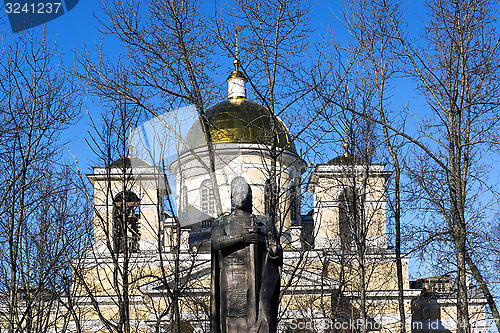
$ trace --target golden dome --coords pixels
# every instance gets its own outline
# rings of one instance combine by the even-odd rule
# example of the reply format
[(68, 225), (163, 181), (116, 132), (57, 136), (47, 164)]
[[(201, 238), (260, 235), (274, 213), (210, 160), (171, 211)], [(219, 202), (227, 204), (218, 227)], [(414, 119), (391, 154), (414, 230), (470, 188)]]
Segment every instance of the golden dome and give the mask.
[[(295, 145), (292, 141), (292, 136), (286, 127), (278, 117), (271, 114), (269, 110), (257, 103), (250, 101), (245, 98), (231, 98), (214, 106), (207, 111), (206, 115), (210, 123), (212, 141), (215, 143), (252, 143), (270, 145), (273, 137), (277, 137), (277, 147), (284, 148), (291, 152), (296, 153)], [(186, 137), (185, 147), (192, 149), (205, 145), (205, 141), (200, 122), (196, 122), (189, 131)], [(274, 122), (274, 133), (272, 127), (272, 122)]]

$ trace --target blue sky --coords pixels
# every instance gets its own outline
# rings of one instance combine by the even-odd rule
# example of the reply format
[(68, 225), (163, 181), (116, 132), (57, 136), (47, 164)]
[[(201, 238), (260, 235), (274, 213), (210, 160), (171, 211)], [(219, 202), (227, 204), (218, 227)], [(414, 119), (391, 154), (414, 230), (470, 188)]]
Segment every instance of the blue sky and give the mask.
[[(94, 43), (99, 41), (101, 37), (98, 31), (98, 23), (94, 15), (102, 16), (101, 3), (96, 0), (82, 0), (74, 8), (63, 15), (41, 26), (34, 27), (35, 32), (41, 32), (45, 27), (47, 37), (55, 41), (60, 50), (63, 54), (63, 60), (66, 66), (72, 66), (74, 52), (81, 52), (86, 44), (90, 49)], [(88, 160), (93, 158), (92, 152), (83, 138), (88, 137), (87, 129), (90, 128), (89, 119), (85, 112), (87, 111), (94, 115), (99, 113), (99, 106), (87, 100), (84, 112), (79, 122), (63, 134), (62, 140), (66, 141), (70, 141), (65, 150), (65, 158), (69, 160), (73, 159), (68, 152), (70, 151), (76, 157), (83, 172), (88, 172), (90, 166)], [(7, 17), (3, 16), (2, 26), (7, 37), (12, 36)], [(108, 51), (118, 50), (120, 46), (116, 43), (115, 47), (110, 47)], [(113, 46), (111, 40), (109, 46)], [(5, 9), (2, 6), (2, 13)]]
[[(96, 18), (106, 20), (100, 0), (80, 0), (78, 4), (71, 10), (63, 15), (45, 24), (46, 33), (48, 37), (56, 41), (58, 46), (63, 53), (63, 59), (66, 66), (72, 66), (74, 53), (81, 53), (84, 48), (92, 49), (94, 44), (101, 42), (102, 34), (98, 31), (100, 24)], [(94, 119), (98, 118), (103, 106), (93, 102), (91, 97), (87, 97), (82, 116), (77, 124), (64, 133), (63, 140), (69, 141), (65, 149), (65, 158), (70, 162), (74, 162), (73, 155), (77, 160), (81, 171), (85, 173), (89, 172), (95, 158), (92, 151), (84, 139), (90, 137), (86, 130), (91, 130), (88, 113), (92, 115)], [(334, 1), (320, 0), (315, 3), (311, 16), (311, 21), (313, 32), (311, 39), (312, 43), (319, 41), (328, 29), (332, 30), (337, 41), (342, 43), (348, 39), (342, 20), (343, 1)], [(103, 50), (110, 56), (120, 53), (121, 48), (119, 43), (114, 39), (107, 37)], [(418, 13), (421, 8), (420, 1), (409, 2), (410, 7), (415, 6), (411, 13)], [(209, 13), (213, 3), (209, 1), (203, 5)], [(220, 84), (226, 87), (225, 76), (220, 78)], [(44, 28), (39, 26), (32, 29), (40, 31)], [(8, 28), (8, 22), (4, 22), (3, 27)], [(228, 67), (232, 66), (228, 58)], [(11, 34), (10, 29), (6, 33)]]
[[(102, 37), (98, 30), (100, 25), (96, 17), (105, 20), (101, 2), (97, 0), (81, 0), (72, 10), (44, 25), (48, 37), (56, 41), (58, 46), (63, 53), (66, 66), (72, 66), (74, 52), (81, 53), (85, 45), (90, 50), (95, 43), (99, 43)], [(87, 131), (90, 127), (88, 113), (95, 117), (100, 113), (101, 107), (89, 98), (86, 101), (84, 113), (81, 120), (69, 131), (65, 135), (64, 140), (72, 140), (66, 147), (77, 158), (82, 171), (87, 172), (91, 166), (89, 161), (93, 159), (91, 151), (84, 139), (88, 135)], [(319, 1), (314, 5), (312, 16), (312, 23), (315, 30), (313, 38), (319, 38), (327, 28), (335, 30), (337, 38), (342, 41), (342, 24), (334, 15), (340, 15), (341, 1)], [(120, 44), (112, 38), (106, 38), (104, 51), (109, 55), (120, 53)], [(6, 33), (11, 34), (6, 16), (4, 16), (5, 23), (3, 27), (7, 28)], [(221, 77), (220, 84), (225, 85), (225, 77)], [(32, 29), (41, 31), (43, 26), (39, 26)], [(211, 7), (213, 2), (208, 2), (204, 6)], [(73, 159), (70, 155), (66, 154), (66, 158)]]
[[(74, 8), (60, 17), (45, 24), (47, 36), (56, 41), (60, 49), (63, 53), (66, 66), (72, 66), (74, 52), (81, 53), (85, 45), (88, 49), (92, 49), (93, 45), (100, 42), (102, 37), (98, 30), (100, 25), (95, 17), (105, 20), (101, 2), (97, 0), (81, 0)], [(311, 41), (319, 40), (328, 28), (334, 32), (336, 40), (340, 42), (346, 41), (348, 37), (341, 21), (343, 1), (333, 1), (321, 0), (316, 2), (313, 8), (311, 24), (314, 31), (311, 37)], [(89, 171), (89, 159), (93, 158), (92, 153), (83, 138), (88, 137), (86, 130), (90, 128), (88, 115), (84, 113), (81, 120), (67, 134), (67, 139), (72, 140), (68, 147), (73, 155), (77, 157), (82, 170)], [(114, 39), (108, 37), (104, 46), (104, 50), (108, 55), (119, 54), (121, 45)], [(95, 117), (101, 112), (101, 107), (88, 98), (85, 105), (86, 111)], [(421, 1), (409, 1), (410, 13), (417, 14), (421, 12)], [(203, 4), (209, 13), (213, 4), (210, 0)], [(225, 86), (225, 77), (220, 77), (220, 84)], [(32, 29), (41, 30), (41, 25)], [(8, 28), (8, 24), (2, 26)]]
[[(48, 37), (56, 40), (59, 47), (64, 54), (64, 61), (68, 67), (73, 63), (73, 52), (81, 52), (85, 44), (88, 49), (92, 49), (94, 43), (98, 43), (102, 37), (98, 30), (100, 24), (94, 16), (104, 19), (100, 1), (94, 0), (80, 0), (76, 7), (62, 16), (52, 21), (48, 22), (45, 26)], [(95, 159), (91, 150), (84, 139), (89, 137), (87, 131), (91, 128), (89, 118), (86, 113), (87, 112), (97, 118), (103, 107), (95, 103), (89, 98), (86, 102), (84, 112), (80, 121), (68, 131), (65, 134), (64, 140), (70, 140), (66, 148), (65, 157), (69, 160), (73, 159), (68, 152), (69, 150), (77, 159), (82, 172), (86, 173), (90, 171), (91, 161)], [(313, 42), (319, 39), (326, 29), (332, 29), (336, 39), (340, 42), (346, 41), (348, 37), (341, 21), (343, 1), (333, 1), (321, 0), (316, 2), (312, 14), (312, 24), (314, 32), (311, 38)], [(418, 17), (424, 17), (425, 13), (422, 8), (422, 1), (412, 0), (408, 2), (409, 15), (415, 16), (408, 21), (412, 24), (411, 28), (415, 31), (422, 27)], [(110, 55), (120, 53), (120, 44), (115, 40), (108, 38), (105, 44), (105, 51)], [(225, 86), (225, 76), (220, 78), (220, 84)], [(421, 100), (411, 101), (416, 105), (424, 104)], [(415, 89), (410, 87), (400, 87), (400, 89)], [(406, 94), (401, 94), (401, 98), (407, 98)], [(415, 262), (411, 262), (414, 270), (416, 266)], [(204, 5), (210, 7), (212, 3), (210, 2)], [(9, 29), (5, 21), (3, 27)], [(33, 28), (41, 31), (41, 26)], [(415, 271), (410, 272), (414, 275), (419, 273)], [(10, 30), (3, 32), (10, 33)], [(6, 20), (5, 16), (1, 19)]]

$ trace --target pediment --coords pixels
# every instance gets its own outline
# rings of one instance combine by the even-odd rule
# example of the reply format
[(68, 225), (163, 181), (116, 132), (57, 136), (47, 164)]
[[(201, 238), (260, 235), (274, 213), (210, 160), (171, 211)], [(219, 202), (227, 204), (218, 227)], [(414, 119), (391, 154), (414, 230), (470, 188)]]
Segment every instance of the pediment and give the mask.
[[(338, 289), (338, 284), (337, 280), (322, 275), (314, 271), (298, 268), (290, 264), (284, 263), (281, 274), (282, 282), (282, 289), (286, 293), (292, 292), (311, 293), (332, 291)], [(191, 288), (193, 292), (209, 292), (210, 286), (210, 282), (211, 264), (210, 260), (204, 260), (202, 261), (197, 261), (190, 267), (185, 267), (180, 270), (179, 281), (182, 285), (194, 285)], [(139, 289), (142, 293), (150, 295), (159, 294), (164, 294), (167, 290), (167, 286), (172, 286), (175, 280), (173, 274), (169, 274), (165, 279), (157, 278), (156, 280), (148, 282), (140, 286)]]
[(285, 263), (282, 270), (282, 287), (286, 287), (287, 283), (289, 286), (290, 292), (314, 292), (320, 291), (324, 293), (329, 290), (332, 291), (338, 289), (338, 281), (332, 278), (320, 275), (321, 273), (303, 268), (298, 268), (293, 265)]

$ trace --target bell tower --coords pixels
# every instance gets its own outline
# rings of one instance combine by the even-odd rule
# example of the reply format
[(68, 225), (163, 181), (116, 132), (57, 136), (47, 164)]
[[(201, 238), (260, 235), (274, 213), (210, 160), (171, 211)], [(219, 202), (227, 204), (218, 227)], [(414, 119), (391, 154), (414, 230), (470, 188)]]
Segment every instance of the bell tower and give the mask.
[(384, 170), (384, 164), (370, 164), (360, 157), (346, 153), (323, 164), (317, 165), (310, 178), (306, 190), (313, 193), (314, 203), (313, 221), (314, 225), (314, 248), (319, 249), (331, 248), (344, 251), (354, 250), (360, 244), (371, 250), (387, 248), (386, 217), (385, 182), (392, 172)]
[(167, 193), (164, 175), (159, 167), (154, 167), (140, 159), (128, 156), (114, 162), (108, 167), (93, 167), (93, 173), (86, 175), (94, 188), (94, 239), (93, 250), (99, 253), (113, 252), (118, 253), (127, 251), (133, 253), (155, 250), (159, 244), (163, 244), (163, 205), (164, 197)]

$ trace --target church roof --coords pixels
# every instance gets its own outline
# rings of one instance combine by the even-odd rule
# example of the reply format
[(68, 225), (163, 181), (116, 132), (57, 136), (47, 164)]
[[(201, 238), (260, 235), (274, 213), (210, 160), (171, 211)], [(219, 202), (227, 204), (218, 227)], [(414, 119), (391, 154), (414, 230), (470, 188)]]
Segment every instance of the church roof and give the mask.
[(362, 165), (366, 164), (366, 160), (363, 158), (359, 156), (350, 154), (344, 155), (346, 154), (342, 154), (332, 159), (325, 164), (330, 165)]
[(151, 165), (147, 162), (141, 159), (135, 157), (127, 156), (128, 157), (118, 159), (114, 161), (111, 165), (112, 168), (121, 168), (126, 167), (124, 168), (137, 167), (151, 167)]
[[(253, 143), (270, 145), (274, 136), (277, 140), (277, 147), (286, 149), (296, 154), (296, 149), (289, 131), (280, 119), (260, 104), (250, 101), (242, 96), (235, 98), (231, 98), (216, 105), (211, 108), (206, 112), (206, 116), (210, 124), (212, 141), (215, 143)], [(196, 122), (191, 128), (187, 134), (185, 144), (188, 149), (192, 149), (205, 145), (205, 139), (200, 122)]]

